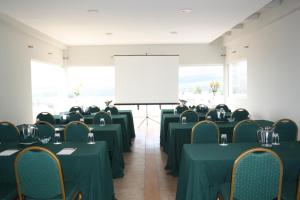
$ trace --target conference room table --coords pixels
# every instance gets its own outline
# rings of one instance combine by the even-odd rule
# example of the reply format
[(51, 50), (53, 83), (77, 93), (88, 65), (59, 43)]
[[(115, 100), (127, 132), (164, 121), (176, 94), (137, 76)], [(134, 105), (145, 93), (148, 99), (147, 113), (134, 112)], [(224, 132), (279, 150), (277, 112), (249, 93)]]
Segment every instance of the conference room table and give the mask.
[[(234, 143), (227, 146), (221, 146), (217, 144), (186, 144), (183, 146), (182, 157), (180, 166), (180, 170), (177, 187), (176, 200), (216, 200), (216, 195), (221, 184), (225, 184), (230, 185), (232, 170), (234, 162), (239, 155), (249, 149), (257, 147), (261, 147), (261, 145), (257, 143)], [(284, 166), (283, 179), (283, 191), (295, 193), (300, 167), (300, 142), (285, 143), (283, 142), (278, 146), (272, 146), (270, 149), (274, 151), (281, 157)]]
[[(61, 163), (64, 180), (66, 182), (73, 182), (77, 184), (83, 195), (83, 199), (101, 199), (114, 200), (114, 193), (113, 182), (106, 141), (97, 141), (96, 144), (72, 143), (67, 142), (60, 145), (46, 144), (48, 145), (38, 145), (48, 149), (56, 154), (61, 150), (65, 148), (77, 148), (71, 155), (56, 155)], [(12, 184), (16, 185), (16, 180), (14, 170), (14, 163), (17, 153), (15, 153), (9, 156), (0, 156), (0, 182), (6, 184)], [(23, 145), (16, 143), (10, 143), (6, 144), (0, 144), (0, 152), (9, 149), (16, 149), (21, 150), (29, 146)]]
[[(121, 126), (122, 131), (123, 149), (124, 152), (130, 152), (131, 142), (131, 135), (134, 131), (134, 129), (132, 130), (133, 125), (129, 125), (129, 121), (127, 115), (128, 114), (117, 114), (115, 115), (111, 115), (113, 124), (120, 124)], [(60, 115), (54, 115), (55, 120), (57, 125), (62, 124), (67, 124), (68, 122), (68, 120), (63, 120), (63, 117)], [(93, 124), (94, 114), (89, 114), (91, 115), (83, 115), (84, 119), (84, 123), (88, 124)]]
[[(174, 176), (177, 176), (178, 174), (181, 157), (182, 148), (184, 144), (190, 144), (191, 142), (191, 134), (193, 126), (197, 123), (185, 123), (185, 124), (177, 122), (172, 122), (170, 123), (169, 124), (169, 128), (167, 134), (167, 140), (165, 144), (166, 150), (167, 156), (168, 154), (167, 164), (165, 168)], [(218, 125), (220, 132), (220, 134), (226, 134), (229, 142), (231, 142), (232, 134), (234, 126), (239, 122), (217, 122), (216, 124)]]

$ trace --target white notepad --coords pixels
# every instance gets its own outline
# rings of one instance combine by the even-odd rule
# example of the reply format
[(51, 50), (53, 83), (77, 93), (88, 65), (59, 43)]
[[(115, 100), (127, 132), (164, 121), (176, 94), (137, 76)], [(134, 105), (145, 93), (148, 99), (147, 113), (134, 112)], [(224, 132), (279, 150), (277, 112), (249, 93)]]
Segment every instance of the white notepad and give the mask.
[(0, 156), (9, 156), (19, 151), (20, 150), (14, 149), (7, 149), (9, 150), (2, 151), (0, 154)]
[(63, 149), (56, 154), (58, 155), (70, 155), (77, 149), (75, 148), (65, 148)]

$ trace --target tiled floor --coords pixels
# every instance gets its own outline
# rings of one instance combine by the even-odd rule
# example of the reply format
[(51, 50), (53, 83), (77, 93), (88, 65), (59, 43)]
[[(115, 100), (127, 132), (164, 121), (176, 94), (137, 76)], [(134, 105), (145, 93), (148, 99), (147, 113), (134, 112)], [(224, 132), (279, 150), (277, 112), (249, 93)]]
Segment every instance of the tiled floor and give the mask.
[(145, 122), (139, 129), (137, 125), (143, 119), (139, 118), (135, 118), (136, 127), (135, 125), (136, 137), (133, 143), (132, 152), (124, 154), (125, 164), (125, 175), (123, 178), (114, 180), (115, 193), (118, 200), (174, 200), (176, 192), (177, 178), (167, 175), (167, 174), (164, 168), (166, 160), (166, 156), (160, 149), (159, 141), (160, 125), (150, 120), (147, 127)]

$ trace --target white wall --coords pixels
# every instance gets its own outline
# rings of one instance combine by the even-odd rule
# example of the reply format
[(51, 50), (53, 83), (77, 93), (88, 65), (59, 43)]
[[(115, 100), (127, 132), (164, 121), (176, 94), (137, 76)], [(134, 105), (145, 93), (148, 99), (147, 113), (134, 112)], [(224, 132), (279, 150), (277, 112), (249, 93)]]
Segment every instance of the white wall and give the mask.
[(180, 65), (191, 65), (200, 64), (204, 65), (217, 64), (224, 64), (224, 57), (221, 56), (225, 51), (221, 44), (215, 43), (210, 44), (200, 44), (166, 45), (115, 45), (93, 46), (73, 46), (69, 47), (68, 51), (68, 55), (69, 59), (67, 63), (70, 66), (113, 66), (113, 55), (117, 55), (146, 54), (144, 53), (153, 54), (179, 54), (180, 56), (179, 61)]
[[(25, 29), (23, 25), (15, 22), (11, 23), (11, 21), (0, 16), (0, 82), (0, 120), (7, 120), (16, 124), (32, 122), (32, 110), (31, 77), (31, 59), (34, 59), (46, 62), (62, 65), (63, 62), (62, 57), (62, 51), (60, 48), (29, 35), (30, 34), (25, 33)], [(26, 47), (29, 45), (34, 45), (33, 49)], [(53, 54), (49, 56), (48, 51)], [(26, 26), (26, 32), (28, 29)]]
[[(254, 118), (261, 118), (273, 120), (277, 120), (281, 118), (289, 118), (294, 120), (300, 126), (300, 88), (300, 35), (300, 9), (292, 11), (285, 15), (281, 15), (277, 20), (264, 27), (243, 36), (240, 34), (236, 37), (232, 36), (224, 42), (227, 48), (227, 53), (226, 64), (241, 59), (247, 59), (248, 63), (248, 98), (243, 100), (231, 98), (227, 96), (226, 101), (232, 108), (243, 107), (248, 109)], [(282, 10), (290, 7), (284, 3)], [(292, 0), (286, 3), (296, 3)], [(249, 48), (244, 48), (245, 45), (249, 45)], [(236, 53), (231, 52), (236, 51)]]

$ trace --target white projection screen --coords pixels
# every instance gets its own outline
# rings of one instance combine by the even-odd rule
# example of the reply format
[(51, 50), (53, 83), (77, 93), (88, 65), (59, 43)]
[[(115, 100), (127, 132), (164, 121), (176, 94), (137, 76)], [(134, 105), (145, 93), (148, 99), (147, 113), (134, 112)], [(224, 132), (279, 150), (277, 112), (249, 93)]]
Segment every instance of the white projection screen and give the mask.
[(114, 60), (116, 72), (116, 82), (115, 89), (116, 103), (159, 103), (173, 103), (178, 101), (178, 78), (179, 56), (135, 56), (125, 56), (114, 56)]

